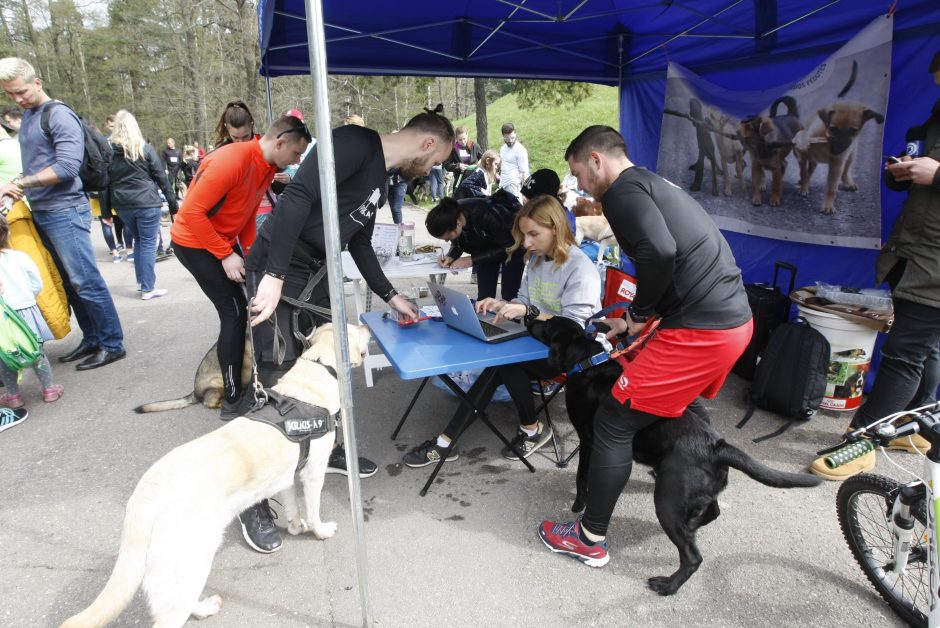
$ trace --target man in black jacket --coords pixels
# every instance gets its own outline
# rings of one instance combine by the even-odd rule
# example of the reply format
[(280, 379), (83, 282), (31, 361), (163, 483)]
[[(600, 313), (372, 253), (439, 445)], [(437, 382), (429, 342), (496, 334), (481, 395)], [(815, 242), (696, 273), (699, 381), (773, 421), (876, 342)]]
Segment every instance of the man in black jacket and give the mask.
[(167, 138), (165, 147), (162, 152), (161, 156), (168, 180), (173, 191), (174, 195), (178, 195), (178, 176), (182, 162), (180, 151), (175, 146), (175, 140), (172, 138)]
[[(456, 200), (447, 197), (430, 211), (426, 219), (426, 226), (431, 236), (450, 242), (451, 248), (440, 260), (441, 266), (454, 269), (463, 269), (475, 265), (478, 275), (478, 299), (496, 296), (496, 287), (502, 271), (501, 297), (505, 301), (510, 301), (517, 296), (524, 270), (524, 250), (520, 246), (509, 259), (505, 250), (513, 245), (512, 227), (516, 214), (521, 206), (516, 196), (500, 189), (491, 196)], [(462, 257), (463, 253), (470, 253), (468, 257)]]

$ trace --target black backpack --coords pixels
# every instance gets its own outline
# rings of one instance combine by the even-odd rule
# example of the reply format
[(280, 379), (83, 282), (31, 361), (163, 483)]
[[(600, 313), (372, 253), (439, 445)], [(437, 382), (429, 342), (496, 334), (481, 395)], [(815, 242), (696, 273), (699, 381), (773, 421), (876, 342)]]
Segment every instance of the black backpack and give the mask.
[[(109, 168), (112, 160), (113, 152), (108, 141), (96, 130), (79, 117), (83, 132), (84, 140), (84, 153), (79, 175), (86, 193), (105, 191), (109, 184)], [(43, 109), (41, 116), (41, 129), (47, 136), (51, 137), (49, 118), (53, 107), (57, 105), (69, 106), (59, 101), (50, 101)]]
[(788, 419), (782, 427), (773, 433), (754, 439), (756, 443), (779, 435), (789, 429), (795, 421), (805, 421), (812, 417), (819, 408), (826, 391), (828, 366), (830, 359), (830, 344), (818, 330), (812, 328), (805, 319), (799, 317), (792, 321), (781, 324), (774, 331), (757, 364), (752, 385), (747, 394), (749, 409), (736, 427), (741, 428), (750, 418), (757, 407), (782, 415)]

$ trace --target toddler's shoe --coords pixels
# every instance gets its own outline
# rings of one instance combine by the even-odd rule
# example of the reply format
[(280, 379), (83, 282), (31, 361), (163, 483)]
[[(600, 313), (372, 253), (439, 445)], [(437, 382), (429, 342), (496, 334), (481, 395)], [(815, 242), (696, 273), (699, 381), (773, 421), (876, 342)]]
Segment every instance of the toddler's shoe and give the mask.
[(64, 393), (64, 386), (57, 384), (51, 386), (43, 389), (43, 401), (49, 403), (57, 401)]
[(0, 406), (15, 409), (22, 408), (25, 404), (21, 393), (12, 394), (7, 392), (0, 395)]

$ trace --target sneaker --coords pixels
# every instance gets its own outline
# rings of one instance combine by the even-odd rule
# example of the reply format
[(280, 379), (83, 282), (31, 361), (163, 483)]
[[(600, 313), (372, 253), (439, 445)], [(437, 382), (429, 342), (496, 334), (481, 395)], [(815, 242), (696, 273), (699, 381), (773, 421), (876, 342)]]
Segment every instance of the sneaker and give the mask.
[(810, 464), (810, 472), (827, 480), (834, 481), (840, 481), (858, 474), (872, 470), (876, 464), (876, 452), (872, 450), (859, 456), (851, 450), (851, 445), (838, 451), (819, 457)]
[[(403, 456), (403, 460), (406, 465), (413, 468), (419, 468), (438, 462), (444, 454), (446, 448), (438, 447), (436, 439), (424, 441)], [(444, 461), (451, 462), (459, 459), (459, 454), (456, 449), (452, 449), (449, 455)]]
[(134, 260), (134, 254), (132, 253), (128, 253), (125, 259), (126, 259), (127, 262), (133, 262)]
[(556, 391), (561, 392), (564, 390), (564, 385), (558, 381), (552, 380), (540, 380), (532, 382), (531, 386), (534, 396), (539, 396), (543, 394), (547, 397), (555, 393)]
[(0, 432), (15, 426), (26, 420), (28, 416), (28, 411), (24, 408), (13, 409), (9, 408), (0, 408)]
[(606, 539), (598, 542), (593, 545), (587, 545), (580, 539), (580, 519), (574, 521), (562, 522), (543, 521), (540, 525), (538, 531), (539, 536), (545, 546), (553, 552), (564, 554), (581, 561), (585, 564), (592, 567), (602, 567), (609, 562), (608, 543)]
[(221, 406), (220, 415), (221, 420), (226, 421), (242, 416), (251, 409), (254, 399), (250, 394), (244, 394), (233, 402), (229, 402), (227, 399), (223, 399)]
[(0, 406), (13, 409), (22, 408), (25, 404), (21, 393), (12, 394), (7, 392), (0, 395)]
[(121, 263), (123, 260), (121, 254), (116, 252), (112, 256), (112, 262), (115, 264)]
[(43, 402), (55, 402), (63, 395), (64, 391), (64, 386), (59, 384), (55, 384), (51, 386), (43, 389)]
[(272, 553), (280, 549), (282, 543), (280, 534), (273, 520), (277, 518), (277, 514), (269, 507), (268, 499), (264, 500), (250, 507), (239, 515), (239, 520), (245, 540), (252, 549), (262, 553)]
[[(552, 437), (552, 428), (546, 428), (543, 422), (539, 421), (537, 424), (537, 432), (530, 436), (520, 428), (512, 443), (522, 454), (522, 458), (527, 458), (533, 453), (547, 443)], [(519, 460), (518, 456), (512, 448), (505, 446), (502, 450), (502, 455), (506, 460), (515, 461)]]
[[(335, 474), (348, 475), (346, 455), (343, 445), (339, 445), (333, 449), (330, 455), (326, 472)], [(376, 464), (367, 458), (359, 457), (359, 478), (368, 478), (374, 476), (377, 472), (378, 468)]]
[(168, 289), (155, 289), (148, 291), (141, 291), (141, 300), (149, 300), (157, 298), (164, 296), (168, 293)]

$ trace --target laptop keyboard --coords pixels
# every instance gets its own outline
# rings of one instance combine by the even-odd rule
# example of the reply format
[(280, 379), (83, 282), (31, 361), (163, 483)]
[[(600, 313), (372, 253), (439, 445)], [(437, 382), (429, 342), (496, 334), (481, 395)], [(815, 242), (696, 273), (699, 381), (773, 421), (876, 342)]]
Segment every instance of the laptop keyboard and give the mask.
[(480, 323), (483, 330), (485, 336), (488, 338), (501, 334), (505, 333), (506, 330), (500, 327), (485, 321), (480, 320)]

